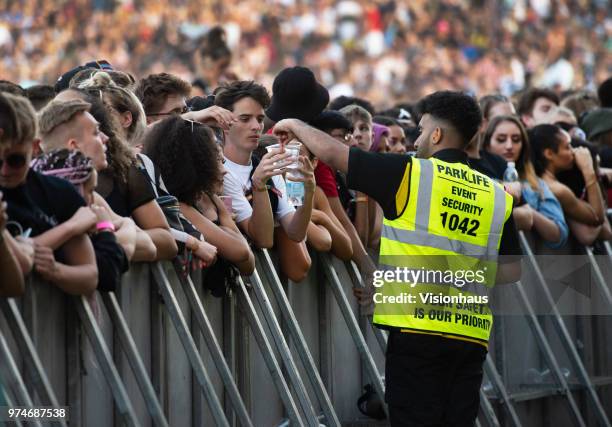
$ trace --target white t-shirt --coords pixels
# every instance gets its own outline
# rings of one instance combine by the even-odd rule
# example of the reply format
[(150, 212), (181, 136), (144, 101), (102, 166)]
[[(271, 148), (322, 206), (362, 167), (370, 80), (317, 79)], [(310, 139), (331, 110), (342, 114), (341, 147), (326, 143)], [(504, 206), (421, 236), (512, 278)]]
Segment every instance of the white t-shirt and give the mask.
[[(252, 216), (253, 209), (246, 197), (245, 194), (251, 187), (250, 175), (252, 168), (252, 164), (246, 166), (235, 163), (225, 157), (225, 168), (228, 173), (224, 175), (224, 186), (223, 195), (232, 197), (232, 209), (236, 214), (236, 223), (242, 222)], [(274, 176), (272, 178), (275, 188), (282, 194), (278, 198), (278, 207), (274, 215), (277, 221), (289, 214), (295, 212), (295, 208), (287, 199), (285, 182), (282, 176)]]

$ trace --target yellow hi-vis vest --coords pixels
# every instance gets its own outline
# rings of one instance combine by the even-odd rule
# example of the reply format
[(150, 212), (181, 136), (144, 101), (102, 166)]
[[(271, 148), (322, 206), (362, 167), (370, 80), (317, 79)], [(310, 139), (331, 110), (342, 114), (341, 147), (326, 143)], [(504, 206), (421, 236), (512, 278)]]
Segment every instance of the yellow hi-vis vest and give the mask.
[(451, 163), (435, 159), (413, 159), (405, 174), (410, 174), (407, 205), (396, 220), (384, 219), (380, 250), (380, 267), (374, 282), (376, 287), (374, 323), (381, 327), (401, 329), (407, 332), (431, 333), (480, 343), (487, 346), (493, 319), (488, 303), (488, 290), (494, 286), (497, 268), (497, 261), (503, 228), (512, 211), (512, 199), (499, 183), (461, 163)]

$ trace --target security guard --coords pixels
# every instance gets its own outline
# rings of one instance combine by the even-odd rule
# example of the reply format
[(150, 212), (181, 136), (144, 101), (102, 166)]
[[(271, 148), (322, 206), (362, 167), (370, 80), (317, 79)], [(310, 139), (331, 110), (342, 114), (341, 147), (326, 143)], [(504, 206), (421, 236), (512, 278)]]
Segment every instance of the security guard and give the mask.
[(403, 155), (371, 153), (348, 147), (299, 121), (289, 120), (276, 123), (275, 132), (280, 135), (290, 133), (305, 144), (314, 155), (332, 167), (346, 173), (349, 186), (374, 198), (383, 208), (385, 215), (380, 253), (380, 269), (374, 279), (376, 308), (373, 322), (390, 331), (386, 357), (386, 396), (391, 426), (472, 426), (477, 416), (483, 364), (493, 320), (487, 301), (492, 287), (497, 283), (512, 283), (520, 278), (520, 248), (511, 214), (512, 199), (499, 184), (469, 167), (464, 149), (480, 127), (481, 115), (477, 102), (471, 97), (458, 92), (440, 91), (423, 98), (417, 107), (421, 114), (416, 159)]

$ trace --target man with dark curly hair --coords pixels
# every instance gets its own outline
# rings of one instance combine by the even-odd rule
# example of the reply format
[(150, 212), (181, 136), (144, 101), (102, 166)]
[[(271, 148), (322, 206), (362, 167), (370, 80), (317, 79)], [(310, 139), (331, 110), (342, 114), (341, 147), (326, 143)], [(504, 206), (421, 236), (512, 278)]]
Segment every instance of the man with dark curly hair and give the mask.
[[(478, 130), (482, 119), (478, 103), (471, 97), (460, 92), (440, 91), (426, 97), (417, 105), (421, 115), (416, 157), (392, 154), (368, 152), (347, 146), (324, 133), (296, 120), (285, 120), (276, 124), (275, 131), (295, 135), (313, 154), (332, 167), (346, 173), (349, 187), (373, 197), (382, 207), (385, 215), (380, 248), (379, 269), (374, 275), (373, 299), (376, 305), (373, 323), (389, 331), (386, 359), (386, 401), (388, 406), (391, 426), (453, 425), (473, 425), (479, 409), (479, 393), (493, 316), (488, 305), (488, 291), (497, 283), (514, 283), (520, 276), (519, 247), (511, 213), (513, 200), (500, 184), (469, 167), (464, 149)], [(512, 256), (498, 260), (499, 254)]]

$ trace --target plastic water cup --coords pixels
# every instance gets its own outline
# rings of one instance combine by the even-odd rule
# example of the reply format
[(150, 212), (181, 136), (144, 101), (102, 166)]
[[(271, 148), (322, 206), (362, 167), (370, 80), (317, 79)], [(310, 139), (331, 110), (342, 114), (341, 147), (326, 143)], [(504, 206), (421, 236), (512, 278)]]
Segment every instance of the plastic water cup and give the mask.
[[(295, 169), (299, 168), (299, 155), (300, 151), (301, 143), (293, 142), (285, 145), (285, 151), (290, 154), (290, 158), (293, 162), (285, 166), (286, 169)], [(267, 146), (266, 145), (266, 149), (269, 153), (273, 149), (280, 149), (281, 145), (279, 144), (275, 144)], [(274, 166), (276, 166), (281, 162), (274, 162)]]
[[(286, 152), (290, 153), (292, 162), (283, 168), (287, 171), (286, 176), (286, 189), (288, 201), (294, 206), (302, 206), (304, 202), (305, 189), (303, 182), (292, 181), (292, 178), (301, 178), (302, 174), (297, 170), (300, 166), (299, 159), (299, 155), (301, 147), (301, 142), (293, 141), (287, 144), (286, 144), (284, 148)], [(266, 147), (267, 151), (280, 148), (280, 144), (275, 144)]]

